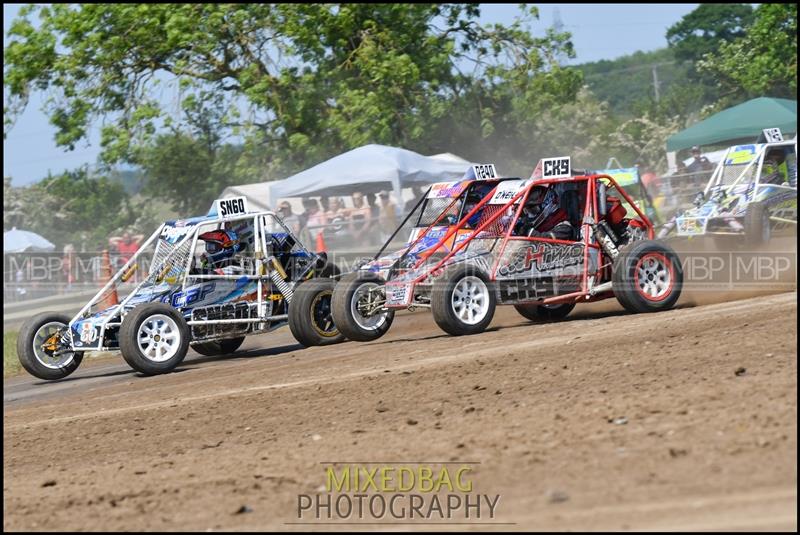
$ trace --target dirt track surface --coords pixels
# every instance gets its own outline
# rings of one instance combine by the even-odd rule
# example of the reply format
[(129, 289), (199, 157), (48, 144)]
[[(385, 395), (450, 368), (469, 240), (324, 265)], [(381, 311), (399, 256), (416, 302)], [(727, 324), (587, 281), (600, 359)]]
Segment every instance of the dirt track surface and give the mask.
[[(554, 530), (651, 529), (797, 529), (797, 293), (744, 298), (748, 295), (684, 297), (681, 309), (657, 314), (627, 315), (613, 302), (579, 306), (566, 322), (535, 325), (523, 320), (509, 306), (499, 309), (489, 333), (460, 339), (443, 335), (427, 313), (399, 315), (388, 335), (377, 342), (300, 350), (287, 330), (247, 340), (243, 353), (222, 359), (189, 358), (179, 373), (145, 379), (127, 371), (123, 364), (91, 363), (70, 381), (42, 384), (23, 378), (4, 382), (3, 463), (6, 530), (244, 530), (309, 528), (295, 525), (297, 494), (314, 494), (325, 481), (321, 461), (475, 461), (473, 480), (477, 492), (501, 495), (495, 520), (499, 529)], [(244, 505), (252, 511), (235, 514)]]
[(510, 306), (499, 309), (489, 333), (460, 339), (443, 335), (426, 312), (398, 316), (388, 335), (377, 342), (300, 350), (286, 329), (246, 341), (243, 354), (219, 359), (188, 359), (180, 372), (146, 379), (125, 371), (124, 364), (91, 363), (71, 381), (37, 386), (30, 378), (4, 381), (4, 529), (9, 530), (251, 530), (320, 527), (295, 525), (297, 494), (314, 494), (325, 481), (321, 461), (476, 461), (472, 478), (477, 492), (501, 495), (495, 519), (499, 529), (554, 530), (652, 529), (797, 529), (797, 294), (793, 292), (712, 304), (723, 297), (684, 298), (682, 308), (658, 314), (629, 315), (611, 301), (578, 307), (566, 322), (535, 325), (521, 319)]

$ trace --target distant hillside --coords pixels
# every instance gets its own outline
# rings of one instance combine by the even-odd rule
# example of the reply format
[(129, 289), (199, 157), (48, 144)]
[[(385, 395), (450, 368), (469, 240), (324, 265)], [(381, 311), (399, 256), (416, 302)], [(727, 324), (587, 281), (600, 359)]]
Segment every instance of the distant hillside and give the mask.
[[(675, 58), (672, 49), (664, 48), (655, 51), (647, 52), (639, 52), (612, 60), (604, 60), (578, 65), (577, 68), (583, 72), (586, 83), (597, 97), (608, 102), (613, 114), (621, 118), (628, 118), (635, 114), (635, 107), (654, 99), (654, 85), (653, 68), (656, 68), (660, 95), (662, 99), (689, 83), (688, 75), (689, 65), (685, 63), (682, 64)], [(703, 103), (698, 103), (698, 107)]]

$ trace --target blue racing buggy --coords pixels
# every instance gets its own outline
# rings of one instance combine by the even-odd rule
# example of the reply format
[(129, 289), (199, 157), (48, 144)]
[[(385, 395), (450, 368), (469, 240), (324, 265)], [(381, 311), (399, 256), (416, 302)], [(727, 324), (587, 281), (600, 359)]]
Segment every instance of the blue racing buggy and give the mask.
[[(288, 323), (296, 339), (305, 346), (324, 345), (345, 340), (331, 320), (330, 303), (337, 268), (324, 255), (308, 250), (273, 212), (248, 212), (245, 198), (217, 200), (210, 215), (164, 222), (98, 293), (73, 317), (47, 312), (32, 317), (22, 326), (17, 343), (18, 357), (24, 368), (38, 378), (51, 380), (65, 377), (77, 369), (85, 352), (119, 350), (131, 368), (148, 375), (169, 372), (181, 363), (190, 346), (203, 355), (219, 355), (235, 352), (248, 335), (265, 333)], [(132, 290), (117, 304), (108, 304), (109, 295), (116, 295), (118, 283), (134, 281)]]

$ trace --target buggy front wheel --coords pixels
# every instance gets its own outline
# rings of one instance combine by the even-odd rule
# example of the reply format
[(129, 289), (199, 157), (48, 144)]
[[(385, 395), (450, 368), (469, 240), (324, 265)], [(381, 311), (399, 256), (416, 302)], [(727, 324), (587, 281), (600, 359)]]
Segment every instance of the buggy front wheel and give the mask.
[(347, 339), (364, 342), (378, 339), (386, 333), (392, 324), (394, 316), (394, 310), (380, 310), (382, 295), (380, 289), (386, 283), (379, 275), (369, 272), (361, 272), (357, 271), (342, 276), (333, 290), (332, 305), (332, 316), (335, 324), (339, 330)]
[(17, 353), (20, 363), (26, 371), (37, 378), (47, 380), (54, 380), (63, 378), (69, 375), (79, 367), (83, 357), (83, 352), (67, 351), (60, 339), (61, 334), (68, 328), (70, 320), (68, 316), (51, 312), (44, 312), (32, 317), (23, 324), (18, 334), (17, 341)]
[(671, 248), (661, 243), (647, 240), (635, 243), (629, 247), (623, 249), (614, 261), (612, 268), (612, 289), (619, 303), (627, 310), (634, 313), (651, 312), (669, 309), (675, 305), (681, 293), (683, 280), (683, 271), (679, 257)]
[(482, 272), (472, 269), (468, 266), (457, 266), (448, 270), (433, 284), (431, 299), (431, 308), (435, 322), (444, 331), (454, 336), (476, 334), (484, 331), (491, 322), (495, 311), (496, 303), (496, 297), (493, 285), (487, 276)]

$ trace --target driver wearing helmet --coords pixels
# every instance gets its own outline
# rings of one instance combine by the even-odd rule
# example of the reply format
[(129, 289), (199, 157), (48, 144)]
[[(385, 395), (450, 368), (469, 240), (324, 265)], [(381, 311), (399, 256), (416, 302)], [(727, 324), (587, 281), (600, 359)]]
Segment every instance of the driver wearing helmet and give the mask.
[[(472, 211), (481, 201), (492, 188), (491, 186), (483, 184), (475, 187), (468, 193), (466, 198), (464, 208), (462, 212), (462, 217), (464, 217)], [(473, 229), (478, 227), (481, 219), (481, 214), (482, 210), (480, 210), (467, 219), (466, 228), (471, 228)]]
[(790, 183), (788, 166), (786, 162), (786, 154), (782, 148), (778, 147), (769, 150), (764, 159), (762, 170), (762, 177), (761, 181), (764, 183), (789, 185)]
[(200, 262), (200, 268), (204, 273), (213, 274), (237, 274), (243, 272), (244, 268), (240, 264), (236, 258), (237, 253), (243, 252), (245, 246), (240, 241), (236, 233), (231, 230), (221, 229), (207, 232), (205, 232), (197, 237), (205, 242), (205, 252), (201, 255)]
[(516, 235), (532, 237), (539, 237), (564, 240), (574, 240), (575, 230), (569, 219), (565, 210), (560, 207), (559, 197), (553, 188), (545, 186), (536, 186), (530, 192), (516, 226)]

